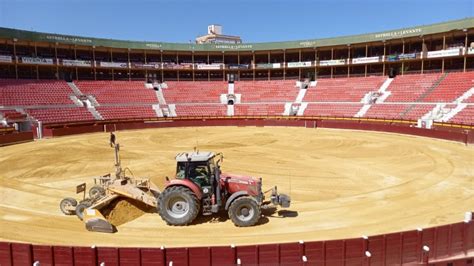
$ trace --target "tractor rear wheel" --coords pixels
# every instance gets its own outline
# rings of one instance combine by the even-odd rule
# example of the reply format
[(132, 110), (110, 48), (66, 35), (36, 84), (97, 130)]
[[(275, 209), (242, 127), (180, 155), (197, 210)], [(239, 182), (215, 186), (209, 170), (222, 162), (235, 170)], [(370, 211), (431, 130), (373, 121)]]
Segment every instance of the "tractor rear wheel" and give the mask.
[(228, 212), (229, 217), (236, 226), (241, 227), (246, 227), (255, 225), (259, 221), (261, 214), (261, 210), (255, 199), (249, 196), (246, 196), (235, 199), (230, 206)]
[(77, 205), (77, 201), (75, 199), (71, 198), (64, 198), (60, 203), (60, 210), (66, 215), (70, 215), (74, 214), (74, 210)]
[(170, 225), (186, 225), (192, 222), (197, 216), (199, 212), (200, 206), (198, 201), (194, 193), (189, 189), (185, 187), (179, 186), (174, 186), (166, 189), (160, 194), (159, 199), (158, 211), (162, 219)]

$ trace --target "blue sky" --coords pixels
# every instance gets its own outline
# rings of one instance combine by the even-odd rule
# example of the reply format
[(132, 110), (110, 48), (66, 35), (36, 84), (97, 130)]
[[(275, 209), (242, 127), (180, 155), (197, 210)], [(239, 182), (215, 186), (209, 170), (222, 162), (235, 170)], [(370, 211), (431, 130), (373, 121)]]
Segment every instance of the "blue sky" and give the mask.
[(216, 23), (224, 26), (224, 33), (241, 36), (244, 42), (258, 42), (322, 38), (374, 32), (434, 23), (474, 16), (474, 0), (342, 0), (336, 1), (322, 0), (219, 0), (126, 0), (0, 0), (0, 27), (7, 27), (46, 32), (117, 39), (180, 42), (187, 42), (206, 32), (208, 24)]

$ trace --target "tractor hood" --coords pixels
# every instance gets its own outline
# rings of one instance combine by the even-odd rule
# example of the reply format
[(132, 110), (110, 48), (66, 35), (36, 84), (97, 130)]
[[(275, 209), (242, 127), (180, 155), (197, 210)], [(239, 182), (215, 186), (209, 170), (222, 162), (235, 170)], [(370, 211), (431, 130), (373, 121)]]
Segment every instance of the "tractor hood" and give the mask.
[(247, 191), (251, 195), (256, 196), (260, 194), (261, 186), (261, 180), (250, 176), (237, 175), (233, 174), (223, 173), (220, 176), (221, 181), (221, 185), (226, 186), (228, 190), (231, 194), (240, 191)]

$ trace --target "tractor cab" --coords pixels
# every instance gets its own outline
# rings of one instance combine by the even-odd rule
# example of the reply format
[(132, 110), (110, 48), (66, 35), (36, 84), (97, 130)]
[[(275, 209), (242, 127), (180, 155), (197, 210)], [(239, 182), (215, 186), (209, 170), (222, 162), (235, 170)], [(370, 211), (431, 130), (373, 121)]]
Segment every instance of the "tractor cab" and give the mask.
[(190, 153), (181, 153), (176, 156), (177, 165), (176, 172), (176, 179), (188, 179), (197, 185), (203, 190), (205, 191), (205, 188), (210, 188), (215, 177), (216, 169), (216, 165), (215, 158), (221, 154), (216, 154), (212, 152), (202, 152), (197, 151)]

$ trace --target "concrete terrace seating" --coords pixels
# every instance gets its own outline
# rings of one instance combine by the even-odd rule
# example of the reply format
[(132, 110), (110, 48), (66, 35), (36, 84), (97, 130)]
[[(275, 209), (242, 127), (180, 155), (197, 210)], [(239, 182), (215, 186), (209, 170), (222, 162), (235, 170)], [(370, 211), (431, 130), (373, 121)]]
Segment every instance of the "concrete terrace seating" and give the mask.
[(26, 118), (26, 115), (19, 112), (15, 110), (10, 110), (6, 109), (8, 110), (0, 110), (0, 116), (9, 120), (13, 120), (22, 119)]
[(145, 88), (144, 82), (138, 81), (78, 81), (73, 83), (75, 83), (82, 93), (89, 95), (93, 95), (95, 97), (99, 104), (115, 104), (122, 103), (120, 104), (133, 103), (152, 104), (159, 103), (154, 90)]
[(163, 89), (163, 94), (165, 99), (167, 103), (220, 103), (220, 94), (227, 94), (228, 86), (226, 82), (219, 81), (199, 82), (192, 82), (184, 81), (178, 82), (174, 81), (165, 82), (169, 88)]
[(227, 106), (222, 104), (192, 104), (188, 105), (176, 105), (176, 112), (177, 116), (226, 116), (227, 110)]
[(440, 83), (438, 87), (425, 98), (422, 100), (425, 102), (452, 102), (462, 95), (465, 92), (474, 86), (474, 71), (472, 72), (465, 72), (467, 73), (459, 72), (449, 73), (445, 79)]
[(392, 118), (397, 119), (401, 119), (401, 118), (402, 113), (411, 105), (403, 104), (374, 104), (376, 105), (372, 105), (365, 115), (364, 117), (371, 118), (383, 118), (390, 119)]
[(295, 87), (297, 81), (293, 80), (280, 80), (276, 81), (241, 81), (235, 82), (235, 94), (242, 94), (241, 99), (242, 103), (269, 102), (290, 102), (294, 101), (299, 91), (299, 88)]
[(363, 98), (365, 94), (371, 91), (377, 91), (387, 77), (379, 76), (371, 76), (369, 77), (339, 78), (331, 79), (319, 79), (317, 83), (316, 87), (309, 87), (304, 99), (305, 102), (359, 102)]
[(470, 125), (474, 125), (474, 105), (470, 105), (465, 108), (448, 121), (448, 122), (453, 123), (465, 124)]
[(234, 114), (237, 116), (260, 116), (271, 115), (269, 116), (276, 115), (282, 115), (284, 111), (284, 104), (282, 103), (278, 103), (276, 104), (240, 104), (234, 105)]
[(66, 82), (62, 81), (40, 80), (42, 81), (28, 80), (10, 80), (6, 79), (4, 80), (0, 80), (0, 105), (7, 106), (20, 106), (43, 105), (74, 104), (68, 97), (74, 93), (69, 87)]
[(352, 117), (359, 111), (363, 104), (343, 104), (335, 103), (337, 104), (329, 103), (309, 103), (304, 113), (305, 116), (331, 116), (331, 117), (335, 116), (344, 117)]
[(35, 119), (40, 121), (44, 123), (55, 123), (65, 122), (88, 121), (96, 120), (91, 113), (87, 109), (83, 108), (75, 107), (69, 108), (55, 108), (33, 109), (27, 109), (26, 112)]
[(151, 105), (149, 106), (100, 106), (95, 109), (100, 113), (103, 118), (107, 120), (120, 119), (143, 118), (150, 118), (157, 117), (156, 112), (153, 110)]
[(391, 92), (391, 95), (387, 98), (385, 102), (415, 102), (422, 95), (430, 89), (441, 76), (441, 73), (435, 73), (431, 74), (416, 74), (400, 76), (400, 75), (395, 78), (390, 85), (387, 90)]
[(417, 104), (412, 107), (408, 107), (405, 111), (408, 111), (403, 115), (403, 119), (412, 120), (417, 120), (433, 109), (436, 105), (432, 104)]

